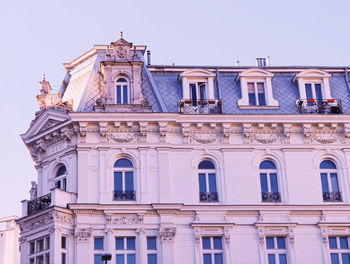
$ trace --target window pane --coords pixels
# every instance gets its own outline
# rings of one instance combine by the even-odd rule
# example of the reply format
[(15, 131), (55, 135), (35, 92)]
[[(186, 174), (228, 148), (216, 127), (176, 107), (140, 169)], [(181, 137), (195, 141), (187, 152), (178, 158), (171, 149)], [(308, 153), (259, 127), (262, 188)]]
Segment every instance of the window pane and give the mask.
[(214, 249), (222, 249), (222, 238), (220, 237), (214, 237), (213, 240), (214, 245)]
[(321, 84), (315, 84), (315, 87), (316, 99), (322, 99), (322, 95)]
[(127, 238), (127, 250), (135, 250), (135, 238), (133, 237), (129, 238), (131, 237)]
[(209, 190), (212, 194), (212, 192), (217, 192), (216, 183), (216, 178), (215, 174), (211, 173), (208, 174), (209, 178)]
[(275, 255), (273, 254), (268, 254), (268, 263), (271, 264), (276, 264)]
[(330, 249), (336, 249), (337, 247), (336, 237), (329, 237), (329, 245)]
[(135, 254), (128, 254), (127, 257), (127, 264), (136, 264), (136, 259)]
[(155, 254), (148, 254), (148, 263), (146, 264), (157, 264), (157, 255)]
[(286, 254), (279, 254), (279, 264), (287, 264), (287, 261)]
[(194, 105), (196, 105), (197, 98), (196, 85), (197, 84), (190, 84), (191, 99), (192, 99)]
[(332, 189), (332, 192), (339, 192), (338, 182), (337, 177), (337, 173), (330, 173), (330, 177)]
[(199, 176), (199, 188), (200, 192), (206, 192), (206, 183), (205, 174), (200, 173)]
[(154, 237), (148, 237), (147, 240), (147, 249), (150, 250), (156, 250), (156, 238)]
[(350, 258), (349, 253), (343, 253), (341, 254), (342, 258), (342, 264), (350, 264)]
[(262, 162), (261, 161), (259, 168), (262, 169), (276, 169), (276, 166), (275, 165), (272, 161), (266, 160)]
[(264, 83), (257, 83), (257, 87), (258, 95), (259, 105), (266, 105), (265, 98), (264, 87)]
[(66, 172), (66, 168), (63, 164), (57, 171), (56, 176), (57, 177), (64, 175)]
[(116, 249), (119, 250), (123, 250), (124, 248), (124, 238), (120, 237), (118, 238), (116, 238)]
[(210, 242), (210, 238), (208, 237), (203, 237), (202, 239), (203, 249), (211, 249)]
[(346, 249), (350, 248), (348, 246), (348, 238), (346, 237), (341, 237), (339, 238), (340, 240), (340, 248), (342, 249)]
[(266, 237), (266, 245), (267, 249), (273, 249), (275, 248), (274, 243), (274, 238), (272, 237)]
[(123, 87), (123, 103), (126, 104), (128, 103), (128, 92), (127, 87), (125, 84)]
[(313, 99), (312, 91), (311, 86), (311, 84), (305, 84), (306, 98), (307, 99)]
[(276, 173), (272, 173), (271, 172), (270, 177), (271, 191), (274, 192), (278, 192), (277, 174)]
[(334, 264), (339, 264), (339, 258), (337, 253), (331, 253), (331, 263)]
[[(61, 256), (61, 264), (66, 264), (66, 253), (62, 253)], [(49, 263), (48, 261), (47, 263)]]
[(133, 168), (133, 164), (127, 159), (124, 158), (117, 160), (114, 165), (114, 167), (125, 168)]
[(223, 264), (223, 255), (220, 253), (216, 253), (218, 254), (214, 254), (214, 256), (215, 264)]
[(117, 191), (121, 191), (123, 190), (122, 179), (122, 172), (114, 172), (114, 190)]
[(94, 249), (97, 250), (103, 250), (103, 238), (94, 238)]
[(247, 85), (248, 85), (248, 93), (252, 93), (255, 94), (254, 83), (249, 82)]
[(65, 177), (62, 181), (62, 190), (66, 191), (66, 180)]
[(125, 78), (120, 78), (116, 81), (119, 82), (127, 82)]
[(285, 246), (285, 238), (283, 237), (277, 237), (277, 248), (279, 249), (283, 249), (287, 248)]
[(205, 84), (200, 84), (199, 88), (200, 90), (200, 100), (206, 100), (206, 89)]
[(255, 93), (248, 93), (249, 103), (249, 105), (256, 106), (256, 100)]
[(66, 249), (66, 238), (67, 237), (63, 236), (61, 238), (61, 247), (62, 249)]
[(117, 254), (116, 257), (116, 264), (124, 264), (124, 255), (122, 254)]
[(94, 264), (103, 264), (102, 259), (102, 254), (94, 254)]
[(322, 191), (325, 192), (329, 192), (328, 184), (327, 175), (326, 173), (321, 173), (321, 177)]
[(203, 254), (203, 263), (206, 264), (212, 264), (211, 258), (211, 254)]
[(201, 162), (200, 162), (198, 166), (198, 169), (215, 169), (215, 168), (214, 164), (210, 161), (209, 160), (205, 160)]
[(267, 174), (265, 173), (260, 173), (260, 178), (261, 188), (261, 192), (268, 192), (267, 176)]
[(325, 161), (322, 161), (320, 165), (320, 169), (336, 169), (336, 167), (334, 163), (332, 161), (328, 160), (323, 160)]
[(117, 104), (121, 104), (121, 86), (119, 85), (117, 85)]
[(125, 172), (125, 190), (128, 191), (133, 191), (134, 189), (133, 176), (133, 172)]

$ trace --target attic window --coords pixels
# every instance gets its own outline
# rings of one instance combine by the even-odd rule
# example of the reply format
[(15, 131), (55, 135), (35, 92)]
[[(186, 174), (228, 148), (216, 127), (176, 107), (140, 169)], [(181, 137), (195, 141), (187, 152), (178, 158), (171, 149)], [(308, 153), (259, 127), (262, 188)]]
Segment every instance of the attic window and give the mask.
[(250, 69), (243, 72), (238, 75), (238, 80), (240, 80), (242, 97), (238, 102), (238, 106), (241, 108), (248, 108), (265, 107), (269, 108), (274, 107), (278, 107), (279, 103), (273, 96), (272, 83), (273, 74), (265, 70), (259, 69)]
[(129, 102), (129, 94), (128, 83), (126, 79), (124, 78), (118, 78), (116, 82), (116, 104), (128, 104)]

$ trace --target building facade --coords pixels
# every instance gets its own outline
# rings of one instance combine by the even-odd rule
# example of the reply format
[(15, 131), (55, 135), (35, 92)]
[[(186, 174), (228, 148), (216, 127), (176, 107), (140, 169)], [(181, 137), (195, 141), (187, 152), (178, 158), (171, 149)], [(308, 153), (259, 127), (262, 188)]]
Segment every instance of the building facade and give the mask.
[(19, 228), (15, 221), (19, 218), (15, 216), (6, 217), (0, 218), (0, 264), (20, 264), (20, 260), (19, 241), (18, 243), (20, 233)]
[(103, 254), (111, 254), (112, 259), (108, 263), (182, 264), (277, 263), (350, 263), (350, 144), (350, 87), (348, 69), (337, 67), (271, 67), (261, 58), (257, 67), (216, 67), (151, 65), (149, 52), (147, 63), (144, 58), (146, 47), (129, 43), (122, 38), (108, 45), (99, 45), (64, 66), (67, 73), (58, 94), (52, 94), (49, 82), (43, 79), (38, 98), (40, 109), (22, 138), (32, 157), (38, 172), (38, 181), (32, 183), (31, 200), (23, 200), (23, 216), (17, 221), (21, 230), (21, 263), (74, 263), (99, 264)]

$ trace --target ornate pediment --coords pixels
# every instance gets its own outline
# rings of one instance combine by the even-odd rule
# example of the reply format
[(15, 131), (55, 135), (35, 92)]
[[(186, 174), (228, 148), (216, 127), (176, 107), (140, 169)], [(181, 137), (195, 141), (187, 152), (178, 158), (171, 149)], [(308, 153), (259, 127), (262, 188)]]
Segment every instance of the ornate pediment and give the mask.
[(38, 135), (46, 131), (48, 131), (63, 122), (69, 119), (69, 117), (66, 111), (62, 110), (52, 109), (45, 109), (37, 115), (35, 119), (31, 123), (30, 127), (26, 133), (21, 135), (22, 138), (26, 144), (28, 143)]

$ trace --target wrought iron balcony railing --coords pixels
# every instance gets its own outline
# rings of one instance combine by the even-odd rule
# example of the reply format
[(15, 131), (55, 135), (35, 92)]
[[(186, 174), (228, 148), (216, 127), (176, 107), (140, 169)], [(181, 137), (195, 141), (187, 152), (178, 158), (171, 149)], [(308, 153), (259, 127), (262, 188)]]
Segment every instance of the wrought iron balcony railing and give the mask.
[(340, 114), (343, 112), (342, 108), (342, 104), (340, 99), (298, 99), (296, 103), (298, 112), (301, 113), (310, 113), (329, 114)]
[(342, 200), (341, 192), (323, 192), (323, 201), (328, 202), (341, 202)]
[(189, 114), (221, 114), (222, 112), (221, 101), (219, 100), (181, 100), (179, 104), (179, 111), (180, 113)]
[(203, 202), (217, 202), (218, 200), (218, 193), (216, 192), (200, 192), (200, 201)]
[(47, 208), (50, 207), (51, 201), (51, 193), (42, 196), (30, 201), (28, 201), (27, 214), (30, 215)]
[(113, 200), (136, 200), (136, 192), (134, 191), (129, 190), (127, 191), (113, 191)]
[(262, 192), (262, 201), (265, 202), (281, 202), (281, 199), (280, 192)]

